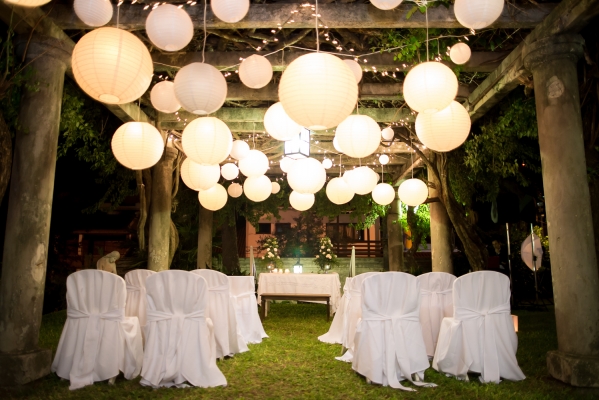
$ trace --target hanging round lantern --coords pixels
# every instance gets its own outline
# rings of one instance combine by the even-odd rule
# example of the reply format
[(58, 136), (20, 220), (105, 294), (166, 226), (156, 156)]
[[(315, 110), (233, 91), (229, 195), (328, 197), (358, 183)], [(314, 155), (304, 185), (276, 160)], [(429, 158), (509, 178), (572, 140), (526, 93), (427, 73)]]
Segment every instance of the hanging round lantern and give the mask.
[(83, 91), (95, 100), (109, 104), (122, 104), (131, 102), (142, 96), (150, 85), (153, 73), (153, 63), (149, 52), (143, 42), (130, 32), (120, 29), (108, 27), (103, 27), (91, 31), (83, 36), (74, 47), (72, 55), (72, 69), (76, 81)]
[(183, 181), (190, 189), (198, 191), (201, 190), (206, 190), (218, 183), (220, 176), (220, 168), (218, 164), (212, 165), (204, 165), (198, 164), (188, 158), (186, 158), (181, 165), (180, 175)]
[(208, 64), (195, 62), (187, 65), (180, 69), (176, 75), (174, 81), (174, 90), (176, 96), (183, 108), (195, 114), (202, 115), (213, 113), (223, 106), (227, 93), (227, 85), (224, 76), (214, 67)]
[(370, 168), (365, 166), (361, 166), (363, 167), (358, 167), (352, 170), (349, 170), (344, 173), (343, 178), (348, 184), (351, 189), (357, 194), (364, 195), (369, 193), (373, 190), (377, 183), (379, 179), (379, 175)]
[(460, 42), (451, 47), (450, 52), (450, 58), (452, 62), (458, 65), (462, 65), (469, 61), (471, 54), (471, 49), (466, 43)]
[(343, 153), (343, 151), (340, 146), (338, 138), (335, 136), (333, 139), (333, 146), (337, 152), (342, 153)]
[(398, 188), (398, 193), (400, 200), (409, 206), (416, 207), (423, 203), (428, 197), (428, 187), (422, 180), (413, 178), (404, 181)]
[(300, 193), (316, 193), (323, 187), (326, 181), (326, 171), (320, 162), (313, 158), (303, 158), (295, 161), (288, 173), (287, 179), (289, 184), (292, 189)]
[(325, 169), (327, 169), (331, 168), (333, 164), (331, 159), (325, 158), (324, 160), (323, 158), (322, 164)]
[(350, 68), (350, 69), (354, 75), (357, 84), (361, 81), (363, 73), (359, 63), (353, 60), (346, 60), (348, 59), (342, 61)]
[(210, 4), (212, 10), (215, 16), (219, 19), (227, 23), (234, 23), (238, 22), (244, 18), (249, 10), (250, 4), (250, 0), (212, 0)]
[(272, 185), (270, 179), (264, 175), (256, 177), (250, 177), (246, 179), (243, 186), (244, 192), (247, 198), (255, 202), (260, 202), (266, 200), (270, 195), (272, 191)]
[(386, 183), (381, 183), (376, 185), (372, 192), (372, 197), (374, 201), (378, 204), (385, 206), (391, 204), (395, 197), (395, 191), (392, 186)]
[(388, 155), (384, 154), (383, 154), (379, 156), (379, 163), (382, 165), (386, 165), (388, 164), (390, 160)]
[(152, 89), (150, 95), (150, 99), (153, 107), (157, 110), (164, 113), (173, 113), (179, 110), (181, 107), (175, 95), (174, 90), (174, 83), (171, 81), (163, 81), (156, 84)]
[(164, 150), (164, 141), (162, 136), (158, 130), (149, 123), (141, 122), (127, 122), (119, 127), (113, 136), (111, 143), (112, 152), (119, 163), (128, 168), (134, 170), (140, 170), (149, 168), (156, 164), (160, 159)]
[(51, 0), (5, 0), (6, 3), (13, 4), (22, 7), (38, 7), (45, 4), (49, 3)]
[(171, 4), (163, 4), (150, 12), (146, 20), (146, 32), (151, 42), (157, 47), (166, 51), (177, 51), (182, 49), (189, 44), (193, 37), (194, 31), (193, 23), (188, 13), (183, 9)]
[(450, 151), (460, 146), (467, 138), (469, 134), (471, 126), (471, 120), (467, 110), (458, 102), (453, 101), (448, 107), (434, 114), (418, 114), (415, 124), (416, 133), (422, 144), (434, 151), (443, 152)]
[(223, 177), (227, 180), (232, 180), (238, 177), (239, 171), (238, 167), (233, 163), (225, 163), (221, 168), (221, 173)]
[(340, 147), (346, 155), (356, 158), (361, 158), (366, 157), (372, 154), (378, 149), (381, 139), (381, 131), (379, 125), (371, 117), (363, 115), (350, 115), (337, 127), (335, 137), (338, 141)]
[(291, 139), (300, 133), (302, 127), (290, 118), (285, 111), (281, 103), (277, 102), (268, 108), (264, 117), (264, 126), (266, 131), (274, 138), (278, 140), (285, 141)]
[(371, 3), (377, 8), (383, 10), (390, 10), (397, 7), (397, 6), (401, 4), (403, 0), (371, 0)]
[(347, 203), (352, 200), (355, 194), (348, 184), (343, 178), (338, 177), (330, 180), (326, 188), (326, 194), (329, 200), (333, 203), (339, 205)]
[(227, 201), (227, 191), (221, 184), (216, 184), (210, 188), (206, 190), (200, 190), (198, 194), (199, 201), (202, 206), (206, 209), (212, 211), (216, 211), (224, 207)]
[(246, 86), (253, 89), (257, 89), (265, 87), (272, 79), (273, 73), (272, 65), (266, 57), (255, 54), (243, 60), (239, 67), (239, 76), (242, 83)]
[(243, 187), (238, 183), (233, 183), (228, 187), (227, 191), (230, 197), (235, 198), (237, 198), (241, 196), (243, 192)]
[[(105, 25), (112, 19), (113, 11), (112, 3), (108, 0), (74, 0), (73, 7), (76, 14), (82, 22), (89, 26), (98, 27)], [(20, 4), (18, 2), (14, 4)]]
[(301, 193), (294, 191), (292, 191), (289, 197), (289, 201), (291, 206), (298, 211), (305, 211), (312, 207), (315, 201), (315, 196), (311, 193)]
[(280, 186), (278, 182), (272, 182), (271, 194), (277, 194), (280, 190)]
[(405, 78), (403, 86), (403, 92), (406, 103), (414, 110), (418, 112), (433, 113), (443, 109), (448, 106), (457, 95), (458, 83), (456, 76), (450, 68), (439, 62), (425, 62), (412, 68)]
[(382, 137), (385, 141), (389, 141), (393, 140), (394, 136), (394, 130), (390, 127), (386, 127), (381, 131), (381, 135)]
[(245, 157), (239, 161), (239, 168), (243, 174), (247, 177), (258, 177), (265, 174), (269, 167), (269, 162), (267, 156), (263, 152), (254, 149), (249, 151)]
[(235, 140), (232, 145), (231, 154), (230, 152), (231, 157), (236, 158), (234, 159), (240, 160), (246, 156), (249, 153), (250, 149), (248, 143), (242, 140)]
[(288, 173), (292, 166), (295, 161), (296, 160), (289, 157), (285, 157), (280, 161), (279, 165), (282, 171), (286, 173)]
[(337, 57), (326, 53), (311, 53), (298, 58), (291, 63), (282, 75), (279, 87), (279, 98), (287, 114), (298, 124), (312, 130), (320, 130), (335, 127), (350, 115), (356, 104), (358, 97), (358, 88), (353, 74), (347, 65)]
[(184, 151), (187, 156), (197, 163), (206, 165), (217, 164), (225, 160), (230, 153), (232, 145), (232, 136), (230, 131), (226, 124), (217, 118), (213, 117), (202, 117), (194, 120), (189, 123), (183, 131), (182, 140), (182, 146)]
[(497, 20), (503, 11), (504, 4), (504, 0), (479, 0), (475, 1), (469, 0), (456, 0), (454, 6), (454, 11), (456, 18), (460, 24), (468, 28), (477, 30), (487, 27)]

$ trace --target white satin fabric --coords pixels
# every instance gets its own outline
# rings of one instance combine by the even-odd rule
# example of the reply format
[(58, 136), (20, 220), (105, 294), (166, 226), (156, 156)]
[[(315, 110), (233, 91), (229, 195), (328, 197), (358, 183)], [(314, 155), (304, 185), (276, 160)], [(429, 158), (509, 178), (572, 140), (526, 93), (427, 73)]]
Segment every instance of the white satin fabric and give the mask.
[(343, 331), (345, 314), (349, 297), (348, 291), (349, 291), (350, 284), (353, 278), (347, 276), (343, 290), (343, 295), (340, 301), (339, 307), (336, 312), (328, 332), (318, 337), (321, 342), (333, 344), (342, 344)]
[(255, 292), (255, 281), (253, 276), (228, 276), (230, 287), (230, 296), (235, 312), (237, 324), (237, 328), (246, 343), (250, 343), (254, 344), (261, 343), (262, 339), (268, 337), (263, 328), (259, 315)]
[(122, 371), (126, 379), (132, 379), (138, 376), (141, 368), (143, 357), (142, 338), (139, 323), (136, 317), (125, 317), (126, 284), (124, 280), (117, 275), (104, 271), (91, 269), (72, 273), (67, 279), (67, 319), (64, 326), (53, 363), (51, 368), (59, 377), (70, 380), (69, 390), (73, 390), (115, 377)]
[[(430, 366), (427, 355), (419, 320), (420, 290), (416, 276), (401, 272), (388, 272), (367, 277), (362, 284), (362, 317), (356, 329), (354, 354), (352, 367), (355, 371), (376, 383), (407, 391), (415, 390), (401, 385), (400, 380), (408, 380), (417, 386), (436, 386), (421, 381), (424, 377), (424, 371)], [(417, 374), (420, 379), (414, 381), (411, 374)]]
[(518, 365), (516, 357), (518, 341), (510, 311), (510, 279), (500, 273), (492, 271), (482, 271), (468, 274), (457, 279), (453, 285), (454, 318), (445, 318), (442, 323), (437, 347), (433, 361), (433, 368), (444, 373), (467, 379), (467, 372), (481, 373), (480, 381), (499, 383), (501, 378), (512, 380), (526, 379)]
[(179, 270), (165, 270), (151, 276), (146, 280), (147, 302), (147, 324), (145, 329), (146, 341), (144, 354), (141, 384), (155, 388), (176, 386), (185, 387), (185, 381), (194, 386), (205, 387), (223, 386), (227, 384), (226, 379), (217, 366), (214, 354), (214, 338), (211, 328), (211, 321), (205, 316), (208, 302), (208, 285), (202, 277)]
[(421, 294), (420, 317), (420, 321), (422, 328), (424, 341), (426, 346), (427, 354), (431, 359), (434, 355), (441, 324), (444, 317), (453, 317), (453, 304), (452, 287), (456, 277), (448, 273), (440, 272), (430, 272), (417, 277), (420, 286)]
[(157, 272), (145, 269), (131, 270), (124, 277), (127, 286), (127, 296), (125, 310), (125, 315), (129, 317), (138, 317), (143, 334), (143, 328), (146, 324), (146, 289), (145, 284), (147, 277)]

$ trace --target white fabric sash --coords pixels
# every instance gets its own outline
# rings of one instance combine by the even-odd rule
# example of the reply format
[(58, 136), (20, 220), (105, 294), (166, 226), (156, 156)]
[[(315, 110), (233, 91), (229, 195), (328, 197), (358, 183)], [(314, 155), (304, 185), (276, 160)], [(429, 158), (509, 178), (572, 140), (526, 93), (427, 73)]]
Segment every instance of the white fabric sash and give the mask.
[(228, 290), (229, 289), (229, 285), (227, 284), (223, 285), (211, 287), (210, 287), (207, 289), (211, 292), (223, 292)]

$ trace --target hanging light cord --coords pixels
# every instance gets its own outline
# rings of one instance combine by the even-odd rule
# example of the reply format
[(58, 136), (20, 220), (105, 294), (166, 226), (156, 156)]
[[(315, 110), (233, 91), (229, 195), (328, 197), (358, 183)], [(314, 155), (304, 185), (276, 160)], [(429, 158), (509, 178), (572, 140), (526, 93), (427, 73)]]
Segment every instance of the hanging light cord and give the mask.
[(206, 22), (207, 16), (207, 0), (204, 0), (204, 6), (203, 25), (203, 30), (204, 34), (202, 52), (202, 63), (206, 62), (205, 61), (205, 51), (207, 36)]
[(410, 138), (410, 153), (411, 167), (411, 171), (412, 179), (414, 179), (414, 175), (413, 158), (413, 154), (414, 152), (413, 147), (412, 138)]
[(319, 39), (318, 20), (318, 0), (316, 0), (315, 3), (315, 20), (316, 38), (317, 52), (319, 52)]
[(427, 62), (429, 61), (429, 35), (428, 16), (428, 6), (426, 3), (424, 4), (425, 8), (426, 28), (426, 40)]
[(342, 154), (339, 154), (340, 159), (339, 164), (339, 177), (341, 177), (342, 173)]

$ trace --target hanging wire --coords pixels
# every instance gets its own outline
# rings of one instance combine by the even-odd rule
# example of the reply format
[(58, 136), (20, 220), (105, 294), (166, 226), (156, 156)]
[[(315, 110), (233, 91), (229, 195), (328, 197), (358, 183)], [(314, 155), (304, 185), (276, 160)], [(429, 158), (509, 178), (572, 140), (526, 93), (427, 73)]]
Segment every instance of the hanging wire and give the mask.
[(340, 159), (339, 164), (339, 177), (341, 177), (342, 173), (342, 154), (339, 154)]
[(205, 51), (207, 36), (206, 22), (207, 16), (207, 0), (204, 0), (204, 6), (203, 25), (203, 30), (204, 34), (202, 52), (202, 63), (206, 62), (205, 61)]
[(425, 8), (426, 28), (426, 45), (427, 59), (427, 63), (429, 60), (429, 37), (428, 10), (428, 6), (425, 2)]
[(410, 136), (410, 153), (411, 167), (411, 171), (412, 179), (414, 179), (414, 174), (413, 157), (413, 152), (414, 154), (412, 139)]
[(116, 27), (118, 30), (119, 26), (120, 12), (120, 6), (117, 6), (117, 16)]
[(315, 3), (315, 20), (316, 38), (316, 44), (317, 52), (319, 52), (319, 39), (318, 20), (318, 0), (316, 0)]

